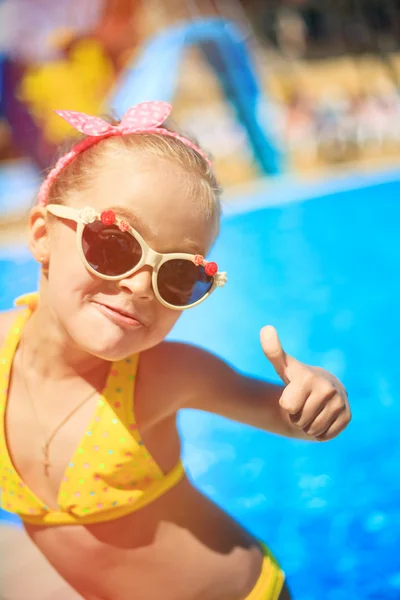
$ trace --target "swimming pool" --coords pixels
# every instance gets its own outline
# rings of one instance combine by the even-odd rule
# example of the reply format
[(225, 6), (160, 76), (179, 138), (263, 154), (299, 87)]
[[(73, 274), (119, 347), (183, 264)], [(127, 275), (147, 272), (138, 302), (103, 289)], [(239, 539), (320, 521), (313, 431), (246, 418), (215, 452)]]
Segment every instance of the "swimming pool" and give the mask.
[[(258, 341), (259, 328), (268, 322), (276, 327), (287, 352), (308, 363), (324, 366), (343, 379), (352, 400), (353, 420), (348, 430), (338, 439), (323, 445), (283, 439), (217, 417), (186, 410), (180, 417), (185, 463), (198, 486), (271, 546), (283, 564), (296, 600), (398, 599), (400, 595), (400, 563), (397, 550), (400, 537), (400, 497), (397, 472), (400, 453), (398, 426), (400, 415), (397, 340), (399, 330), (400, 280), (400, 247), (398, 243), (400, 172), (379, 179), (357, 180), (337, 186), (326, 185), (303, 195), (314, 198), (305, 202), (290, 202), (264, 208), (262, 198), (246, 198), (224, 218), (221, 236), (212, 253), (228, 274), (230, 283), (195, 310), (185, 313), (173, 333), (174, 339), (189, 340), (214, 351), (239, 368), (257, 376), (276, 379), (276, 375), (263, 356)], [(23, 250), (2, 255), (0, 277), (0, 309), (10, 306), (13, 297), (36, 287), (37, 268)], [(293, 194), (301, 197), (299, 188)]]

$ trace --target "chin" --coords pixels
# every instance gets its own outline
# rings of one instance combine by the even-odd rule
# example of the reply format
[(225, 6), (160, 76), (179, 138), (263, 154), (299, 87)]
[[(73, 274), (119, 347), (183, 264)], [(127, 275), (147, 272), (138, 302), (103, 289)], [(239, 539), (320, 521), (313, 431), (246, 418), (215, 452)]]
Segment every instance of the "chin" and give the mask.
[(95, 343), (89, 345), (85, 345), (88, 352), (97, 357), (107, 361), (118, 361), (126, 358), (131, 355), (143, 351), (147, 346), (142, 336), (123, 336), (122, 339), (115, 339), (115, 337), (100, 340), (96, 339)]
[[(118, 335), (112, 335), (106, 336), (104, 331), (100, 339), (98, 331), (81, 341), (77, 340), (78, 345), (92, 355), (106, 361), (115, 362), (145, 351), (158, 345), (163, 342), (167, 334), (161, 334), (157, 335), (153, 332), (151, 333), (145, 329), (144, 331), (124, 333), (120, 331)], [(93, 340), (93, 343), (88, 344), (88, 339)]]
[(68, 333), (75, 346), (82, 351), (91, 355), (107, 361), (114, 361), (121, 360), (136, 352), (140, 352), (146, 341), (146, 331), (126, 332), (112, 325), (94, 326), (85, 322), (85, 326), (80, 326), (75, 322), (73, 327), (68, 327)]

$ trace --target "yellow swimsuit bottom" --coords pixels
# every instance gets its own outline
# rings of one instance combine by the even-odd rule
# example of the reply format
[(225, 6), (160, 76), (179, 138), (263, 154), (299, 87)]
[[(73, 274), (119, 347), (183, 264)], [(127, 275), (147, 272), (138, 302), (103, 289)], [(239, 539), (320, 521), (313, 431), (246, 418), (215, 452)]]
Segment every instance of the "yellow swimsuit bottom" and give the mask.
[(264, 554), (264, 558), (260, 576), (255, 586), (251, 592), (247, 597), (246, 600), (278, 600), (284, 584), (285, 576), (277, 561), (265, 544), (261, 543)]

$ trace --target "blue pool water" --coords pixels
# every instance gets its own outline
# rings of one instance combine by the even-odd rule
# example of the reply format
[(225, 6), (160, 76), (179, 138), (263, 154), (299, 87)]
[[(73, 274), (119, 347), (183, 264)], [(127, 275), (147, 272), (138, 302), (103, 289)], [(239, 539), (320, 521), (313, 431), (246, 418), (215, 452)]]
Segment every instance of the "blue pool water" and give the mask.
[[(316, 444), (284, 439), (204, 413), (185, 411), (180, 417), (185, 462), (196, 484), (258, 536), (268, 542), (282, 563), (297, 600), (396, 600), (400, 598), (400, 495), (398, 479), (400, 452), (399, 429), (400, 415), (398, 364), (400, 249), (398, 238), (400, 215), (400, 173), (387, 179), (359, 189), (354, 184), (335, 191), (322, 190), (314, 199), (228, 215), (212, 255), (229, 275), (229, 284), (196, 310), (185, 313), (172, 334), (175, 339), (188, 340), (218, 353), (238, 368), (256, 376), (277, 379), (262, 353), (257, 336), (264, 323), (276, 326), (286, 351), (303, 361), (325, 367), (341, 377), (349, 391), (354, 419), (346, 432), (328, 444)], [(0, 309), (10, 306), (14, 296), (35, 288), (37, 269), (23, 252), (2, 257), (0, 264)]]

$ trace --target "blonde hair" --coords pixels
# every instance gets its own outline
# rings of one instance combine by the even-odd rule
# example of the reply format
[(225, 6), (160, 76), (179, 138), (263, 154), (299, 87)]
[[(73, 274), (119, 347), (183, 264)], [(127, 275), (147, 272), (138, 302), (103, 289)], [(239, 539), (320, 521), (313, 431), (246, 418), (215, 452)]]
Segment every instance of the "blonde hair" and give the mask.
[(131, 152), (139, 153), (144, 156), (152, 156), (169, 160), (180, 166), (190, 177), (191, 190), (200, 201), (199, 210), (206, 211), (206, 217), (212, 219), (216, 227), (215, 236), (218, 232), (221, 213), (221, 205), (220, 201), (221, 189), (212, 168), (204, 157), (178, 139), (152, 133), (133, 133), (123, 135), (106, 137), (76, 156), (56, 177), (49, 190), (48, 203), (59, 204), (69, 203), (75, 194), (87, 190), (92, 180), (103, 167), (107, 156), (122, 157)]

